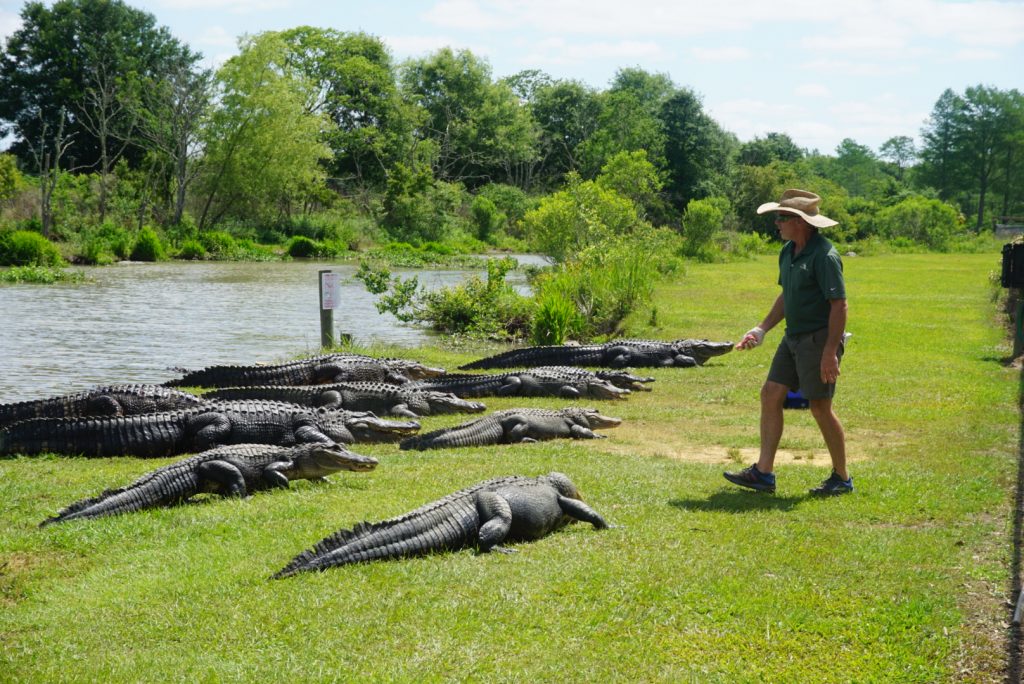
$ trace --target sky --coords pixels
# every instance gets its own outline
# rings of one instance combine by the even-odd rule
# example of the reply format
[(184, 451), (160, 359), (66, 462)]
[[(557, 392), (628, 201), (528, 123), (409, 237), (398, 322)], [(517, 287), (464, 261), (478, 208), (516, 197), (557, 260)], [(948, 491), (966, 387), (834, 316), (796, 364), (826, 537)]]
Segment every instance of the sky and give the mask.
[[(373, 34), (385, 41), (397, 61), (426, 56), (440, 48), (467, 49), (490, 64), (494, 79), (535, 68), (557, 79), (577, 80), (603, 91), (619, 69), (636, 67), (669, 76), (677, 86), (688, 88), (700, 97), (706, 113), (744, 142), (771, 132), (787, 133), (800, 147), (831, 154), (843, 139), (850, 138), (875, 150), (891, 137), (907, 135), (919, 142), (921, 129), (943, 91), (949, 88), (959, 93), (975, 85), (1024, 90), (1024, 0), (407, 0), (126, 0), (127, 4), (150, 13), (177, 38), (204, 56), (205, 66), (218, 66), (237, 52), (238, 37), (303, 25)], [(0, 39), (19, 29), (22, 1), (0, 0)]]

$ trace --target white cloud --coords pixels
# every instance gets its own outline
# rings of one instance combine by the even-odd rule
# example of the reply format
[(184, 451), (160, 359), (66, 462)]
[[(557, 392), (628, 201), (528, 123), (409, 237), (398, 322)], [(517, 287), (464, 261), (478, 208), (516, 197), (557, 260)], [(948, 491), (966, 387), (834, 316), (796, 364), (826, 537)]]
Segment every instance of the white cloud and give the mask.
[(5, 40), (22, 26), (22, 21), (19, 15), (12, 12), (0, 11), (0, 40)]
[(237, 37), (232, 35), (221, 26), (208, 26), (196, 39), (197, 45), (207, 45), (217, 47), (233, 47), (237, 46)]
[(921, 69), (915, 62), (888, 62), (882, 63), (863, 60), (815, 59), (802, 64), (802, 68), (813, 71), (819, 71), (832, 76), (880, 77), (888, 79), (894, 76), (915, 74)]
[(794, 94), (800, 97), (813, 98), (827, 98), (831, 96), (831, 91), (827, 86), (816, 83), (805, 83), (797, 86), (793, 89)]
[(506, 23), (493, 13), (489, 14), (474, 0), (442, 0), (422, 15), (425, 20), (436, 25), (451, 29), (468, 30), (491, 30), (504, 27)]
[(735, 62), (748, 60), (751, 56), (751, 52), (747, 48), (736, 46), (731, 47), (707, 48), (694, 47), (690, 49), (691, 54), (699, 61), (706, 62)]
[(619, 41), (579, 43), (567, 41), (561, 38), (550, 38), (534, 44), (531, 52), (523, 56), (522, 63), (537, 65), (574, 65), (604, 59), (614, 59), (622, 61), (660, 61), (665, 59), (668, 55), (658, 43), (651, 41), (635, 41), (625, 40)]
[(1001, 56), (998, 51), (984, 48), (964, 48), (957, 51), (950, 57), (948, 61), (989, 61), (998, 60)]
[(213, 11), (221, 10), (237, 14), (251, 14), (289, 8), (290, 0), (156, 0), (155, 4), (160, 8), (173, 11), (204, 10)]

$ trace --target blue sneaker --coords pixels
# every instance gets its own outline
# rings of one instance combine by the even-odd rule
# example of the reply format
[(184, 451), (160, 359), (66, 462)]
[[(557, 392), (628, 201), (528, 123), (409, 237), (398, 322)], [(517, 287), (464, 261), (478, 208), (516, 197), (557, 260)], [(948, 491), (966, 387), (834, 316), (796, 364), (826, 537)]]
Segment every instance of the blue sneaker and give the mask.
[(763, 473), (758, 470), (755, 465), (752, 465), (738, 472), (724, 472), (723, 476), (731, 483), (759, 491), (774, 493), (776, 486), (776, 479), (774, 473)]
[(830, 496), (848, 493), (852, 493), (854, 489), (852, 477), (844, 481), (834, 470), (830, 476), (826, 479), (819, 486), (809, 490), (811, 495), (820, 496)]

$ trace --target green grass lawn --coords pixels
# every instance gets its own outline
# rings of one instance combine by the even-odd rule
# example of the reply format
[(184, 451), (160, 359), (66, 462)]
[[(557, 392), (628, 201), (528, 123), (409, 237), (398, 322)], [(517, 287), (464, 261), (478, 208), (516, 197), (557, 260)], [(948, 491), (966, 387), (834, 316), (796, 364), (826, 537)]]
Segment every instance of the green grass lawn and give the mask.
[[(0, 681), (444, 681), (702, 682), (991, 681), (1002, 678), (1009, 616), (1012, 500), (1019, 442), (1018, 372), (1004, 364), (1010, 350), (989, 282), (998, 254), (884, 256), (846, 259), (851, 340), (835, 405), (846, 428), (856, 493), (839, 499), (813, 500), (805, 493), (829, 473), (828, 457), (807, 411), (788, 412), (774, 497), (729, 487), (720, 472), (746, 462), (757, 445), (758, 391), (781, 331), (772, 331), (764, 348), (715, 358), (702, 368), (654, 370), (653, 390), (619, 402), (589, 402), (625, 422), (605, 440), (409, 453), (387, 444), (355, 448), (382, 461), (374, 473), (336, 475), (329, 486), (298, 482), (290, 490), (39, 529), (37, 523), (73, 501), (122, 484), (170, 460), (21, 458), (0, 461)], [(276, 581), (266, 579), (300, 551), (337, 529), (397, 515), (477, 481), (506, 474), (534, 475), (563, 470), (580, 486), (591, 506), (619, 528), (601, 531), (577, 524), (508, 555), (461, 553), (353, 566)], [(658, 290), (655, 313), (638, 311), (630, 336), (734, 340), (761, 319), (777, 292), (775, 258), (765, 257), (752, 262), (690, 266), (686, 276)], [(451, 368), (475, 356), (436, 349), (401, 350), (404, 356)], [(555, 400), (488, 399), (489, 409), (560, 404)], [(424, 419), (424, 430), (463, 421), (465, 415)]]

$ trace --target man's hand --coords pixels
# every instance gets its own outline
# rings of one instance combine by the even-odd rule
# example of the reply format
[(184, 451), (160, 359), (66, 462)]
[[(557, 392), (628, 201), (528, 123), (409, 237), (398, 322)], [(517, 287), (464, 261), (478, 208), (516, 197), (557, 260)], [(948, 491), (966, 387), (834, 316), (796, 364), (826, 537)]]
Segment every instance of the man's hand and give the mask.
[(821, 379), (824, 384), (834, 384), (840, 375), (839, 360), (836, 354), (825, 352), (822, 356), (820, 368)]
[(743, 338), (735, 345), (735, 349), (752, 349), (760, 345), (763, 341), (766, 331), (759, 326), (755, 326), (743, 336)]

